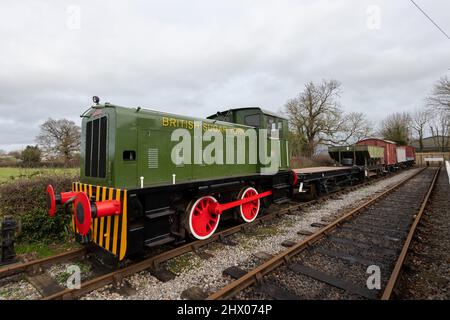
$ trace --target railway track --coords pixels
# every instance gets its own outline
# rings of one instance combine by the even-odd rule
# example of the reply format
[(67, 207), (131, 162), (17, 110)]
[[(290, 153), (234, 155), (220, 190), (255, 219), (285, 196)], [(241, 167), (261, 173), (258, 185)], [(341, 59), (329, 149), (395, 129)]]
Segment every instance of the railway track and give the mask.
[(208, 239), (204, 240), (194, 241), (150, 257), (113, 272), (103, 272), (99, 275), (82, 283), (80, 289), (66, 289), (58, 290), (54, 283), (44, 271), (47, 266), (53, 265), (58, 263), (82, 258), (86, 256), (86, 250), (80, 249), (48, 258), (20, 264), (5, 268), (0, 269), (0, 279), (22, 273), (32, 273), (44, 279), (38, 279), (37, 283), (29, 277), (25, 278), (36, 287), (41, 294), (43, 300), (64, 299), (74, 299), (109, 284), (118, 284), (126, 277), (144, 270), (149, 270), (154, 274), (159, 274), (161, 271), (159, 267), (163, 263), (169, 260), (189, 252), (196, 252), (202, 247), (216, 241), (220, 241), (226, 244), (227, 242), (226, 238), (233, 234), (253, 228), (257, 225), (283, 216), (286, 214), (296, 214), (304, 207), (309, 206), (363, 187), (377, 182), (383, 178), (378, 178), (353, 186), (349, 186), (335, 192), (326, 195), (318, 199), (297, 203), (291, 202), (282, 206), (274, 207), (269, 213), (258, 218), (253, 222), (234, 226), (218, 232)]
[(4, 267), (0, 269), (0, 279), (8, 277), (22, 273), (37, 271), (47, 266), (71, 260), (78, 259), (82, 259), (87, 253), (85, 248), (80, 248), (42, 259), (39, 259), (23, 263), (18, 263), (10, 266)]
[(60, 290), (60, 288), (56, 280), (49, 276), (45, 271), (50, 266), (70, 261), (79, 261), (85, 259), (87, 255), (87, 250), (84, 248), (79, 248), (62, 253), (49, 257), (12, 265), (0, 269), (0, 284), (7, 283), (9, 279), (16, 278), (21, 279), (22, 275), (29, 283), (33, 285), (38, 292), (42, 295), (48, 295)]
[(208, 300), (224, 299), (389, 299), (394, 288), (416, 227), (424, 210), (440, 169), (424, 169), (346, 214), (305, 239), (248, 272), (244, 270), (235, 273), (243, 275), (218, 291), (210, 295)]

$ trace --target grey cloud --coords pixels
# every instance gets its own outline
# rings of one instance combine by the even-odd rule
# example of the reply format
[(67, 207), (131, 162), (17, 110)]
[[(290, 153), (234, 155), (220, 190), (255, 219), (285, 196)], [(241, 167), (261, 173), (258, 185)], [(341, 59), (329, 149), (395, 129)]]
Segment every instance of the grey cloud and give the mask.
[[(40, 124), (49, 117), (69, 119), (80, 122), (78, 116), (90, 103), (91, 95), (99, 95), (102, 100), (123, 105), (147, 107), (177, 113), (203, 117), (227, 107), (257, 105), (276, 111), (299, 92), (307, 81), (319, 81), (323, 78), (335, 78), (343, 83), (342, 103), (347, 110), (365, 112), (375, 122), (394, 109), (410, 110), (422, 104), (434, 81), (448, 72), (450, 44), (408, 1), (328, 0), (316, 1), (180, 1), (110, 1), (106, 4), (102, 1), (3, 1), (0, 5), (0, 36), (2, 40), (0, 56), (0, 149), (12, 149), (24, 144), (33, 143)], [(447, 0), (429, 2), (418, 1), (447, 31), (450, 25), (446, 15), (450, 8)], [(369, 30), (366, 26), (368, 5), (377, 5), (381, 10), (380, 30)], [(68, 29), (68, 8), (75, 5), (80, 7), (80, 29)]]

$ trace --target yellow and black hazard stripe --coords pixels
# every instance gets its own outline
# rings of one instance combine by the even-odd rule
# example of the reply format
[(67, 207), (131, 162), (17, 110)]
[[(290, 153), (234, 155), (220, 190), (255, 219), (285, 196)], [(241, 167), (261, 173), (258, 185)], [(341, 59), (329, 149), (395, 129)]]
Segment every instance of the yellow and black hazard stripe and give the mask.
[[(97, 218), (92, 219), (90, 239), (99, 246), (116, 256), (121, 260), (125, 257), (127, 246), (127, 191), (119, 189), (105, 187), (79, 183), (73, 183), (72, 187), (72, 191), (79, 192), (83, 192), (91, 199), (95, 199), (95, 201), (116, 200), (120, 201), (122, 205), (121, 215), (119, 215)], [(72, 218), (72, 225), (74, 232), (78, 233), (74, 215)]]

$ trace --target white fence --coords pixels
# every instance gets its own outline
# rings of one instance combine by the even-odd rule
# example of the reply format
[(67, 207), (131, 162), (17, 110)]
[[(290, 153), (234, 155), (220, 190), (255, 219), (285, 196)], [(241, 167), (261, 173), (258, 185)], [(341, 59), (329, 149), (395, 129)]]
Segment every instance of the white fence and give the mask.
[(449, 177), (449, 184), (450, 182), (450, 162), (448, 161), (446, 161), (446, 167), (447, 173)]
[(444, 160), (444, 158), (442, 157), (433, 157), (429, 158), (424, 158), (424, 161), (427, 162), (443, 162)]

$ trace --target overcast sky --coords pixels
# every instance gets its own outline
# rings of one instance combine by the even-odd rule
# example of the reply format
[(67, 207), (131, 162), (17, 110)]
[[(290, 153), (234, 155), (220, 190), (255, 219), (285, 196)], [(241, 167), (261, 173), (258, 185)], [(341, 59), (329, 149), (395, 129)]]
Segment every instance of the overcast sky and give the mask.
[[(423, 99), (439, 77), (450, 74), (450, 42), (407, 0), (386, 1), (336, 0), (246, 1), (242, 0), (166, 1), (17, 1), (1, 0), (0, 9), (0, 149), (11, 150), (33, 143), (40, 124), (48, 118), (67, 118), (80, 123), (79, 115), (89, 106), (93, 95), (98, 95), (102, 101), (127, 106), (139, 106), (192, 116), (205, 117), (221, 109), (253, 105), (278, 112), (289, 98), (295, 97), (307, 81), (319, 81), (323, 78), (340, 80), (343, 91), (341, 102), (345, 110), (364, 112), (376, 123), (388, 113), (398, 110), (411, 110), (423, 104)], [(415, 0), (444, 30), (450, 33), (450, 0)]]

